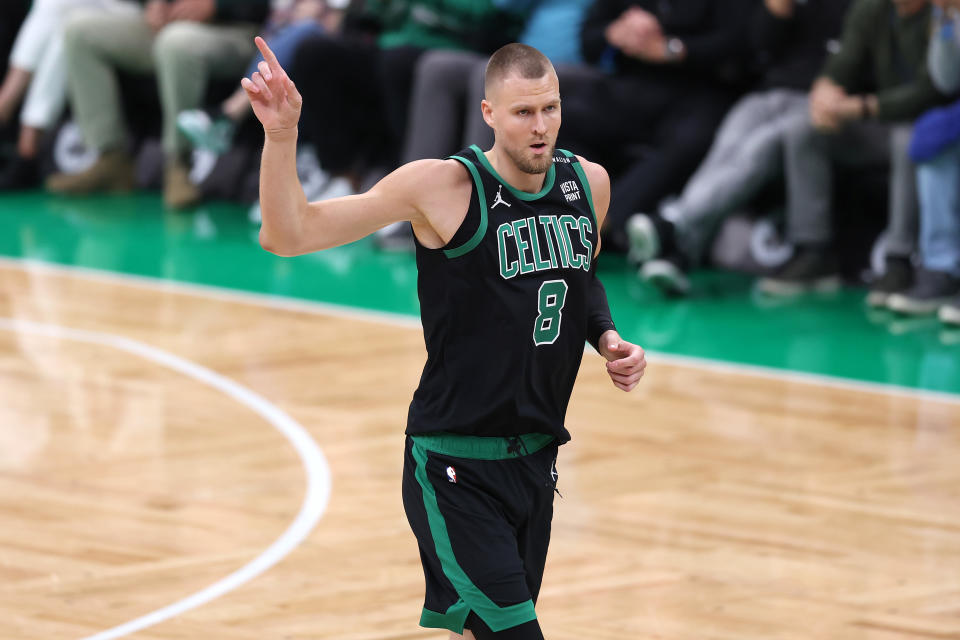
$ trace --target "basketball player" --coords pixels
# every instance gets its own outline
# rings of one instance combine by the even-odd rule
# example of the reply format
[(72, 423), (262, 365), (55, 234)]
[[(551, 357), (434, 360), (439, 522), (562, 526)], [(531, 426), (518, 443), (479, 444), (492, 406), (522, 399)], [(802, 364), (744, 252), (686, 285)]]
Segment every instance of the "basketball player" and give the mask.
[(266, 61), (242, 84), (266, 133), (261, 167), (262, 247), (278, 255), (291, 256), (349, 243), (397, 221), (410, 221), (416, 237), (421, 311), (428, 359), (409, 411), (402, 494), (408, 519), (417, 539), (426, 580), (426, 597), (420, 625), (451, 630), (451, 638), (542, 640), (534, 608), (545, 564), (557, 477), (556, 448), (571, 438), (564, 426), (565, 412), (587, 339), (605, 358), (614, 385), (627, 392), (637, 386), (646, 366), (643, 349), (620, 339), (611, 320), (605, 293), (594, 271), (600, 228), (609, 203), (610, 183), (604, 168), (554, 147), (561, 120), (558, 77), (548, 59), (531, 47), (512, 43), (496, 52), (488, 62), (483, 116), (495, 132), (495, 145), (487, 152), (473, 146), (446, 160), (422, 160), (400, 167), (366, 193), (308, 204), (297, 178), (295, 159), (301, 96), (262, 39), (256, 39)]

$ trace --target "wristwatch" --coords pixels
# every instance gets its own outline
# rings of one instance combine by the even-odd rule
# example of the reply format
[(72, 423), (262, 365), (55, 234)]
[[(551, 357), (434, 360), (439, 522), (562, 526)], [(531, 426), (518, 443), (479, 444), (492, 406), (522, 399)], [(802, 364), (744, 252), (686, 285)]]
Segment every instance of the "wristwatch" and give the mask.
[(666, 40), (665, 47), (665, 58), (669, 61), (676, 61), (681, 59), (685, 52), (685, 45), (679, 38), (671, 37)]

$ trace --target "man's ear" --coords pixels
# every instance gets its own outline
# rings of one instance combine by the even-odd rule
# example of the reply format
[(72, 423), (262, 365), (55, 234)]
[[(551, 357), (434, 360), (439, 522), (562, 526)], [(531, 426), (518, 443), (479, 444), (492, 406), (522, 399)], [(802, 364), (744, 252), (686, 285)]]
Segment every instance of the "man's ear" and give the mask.
[(485, 98), (481, 103), (481, 107), (483, 118), (490, 128), (494, 128), (494, 121), (492, 105)]

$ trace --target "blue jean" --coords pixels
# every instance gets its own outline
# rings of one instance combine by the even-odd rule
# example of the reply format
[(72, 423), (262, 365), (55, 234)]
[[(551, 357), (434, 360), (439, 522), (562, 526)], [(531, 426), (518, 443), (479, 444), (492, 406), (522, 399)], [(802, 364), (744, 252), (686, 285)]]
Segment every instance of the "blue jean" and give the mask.
[[(317, 21), (310, 19), (304, 19), (284, 26), (274, 31), (270, 31), (265, 35), (265, 39), (282, 67), (288, 69), (292, 63), (296, 47), (305, 39), (313, 35), (324, 33), (324, 29)], [(258, 52), (257, 56), (252, 61), (246, 73), (248, 77), (258, 70), (258, 64), (265, 58)]]
[(949, 273), (960, 278), (960, 144), (954, 144), (928, 162), (920, 164), (918, 170), (918, 190), (921, 204), (920, 243), (922, 264), (926, 269)]

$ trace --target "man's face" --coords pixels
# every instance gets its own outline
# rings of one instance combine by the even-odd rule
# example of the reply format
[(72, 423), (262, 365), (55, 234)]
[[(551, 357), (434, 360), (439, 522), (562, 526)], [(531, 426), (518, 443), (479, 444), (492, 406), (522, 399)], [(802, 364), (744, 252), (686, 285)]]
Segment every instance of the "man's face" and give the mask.
[(929, 4), (929, 0), (892, 0), (892, 1), (896, 7), (898, 14), (902, 17), (907, 17), (916, 14)]
[(558, 132), (561, 122), (559, 84), (555, 72), (551, 70), (540, 79), (524, 79), (518, 74), (511, 74), (493, 86), (482, 105), (485, 120), (494, 129), (497, 143), (520, 170), (531, 175), (545, 173), (551, 166)]

